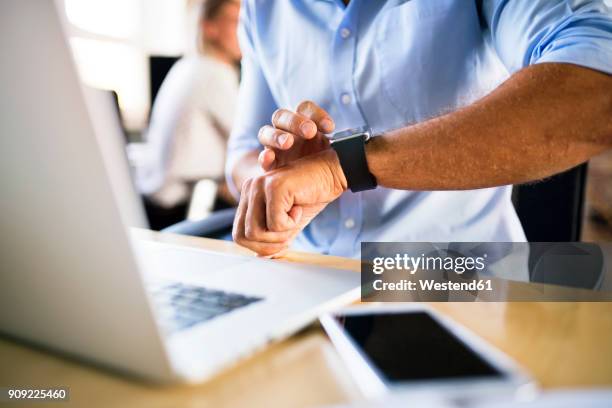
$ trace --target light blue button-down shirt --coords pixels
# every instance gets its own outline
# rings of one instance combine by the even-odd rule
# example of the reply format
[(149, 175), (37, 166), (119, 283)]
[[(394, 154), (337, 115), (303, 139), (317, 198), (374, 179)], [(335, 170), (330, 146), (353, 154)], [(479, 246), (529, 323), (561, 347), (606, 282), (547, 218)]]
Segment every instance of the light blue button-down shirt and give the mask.
[[(295, 108), (301, 100), (312, 100), (328, 111), (335, 120), (337, 130), (365, 125), (378, 132), (425, 120), (473, 102), (491, 91), (514, 72), (533, 63), (563, 62), (576, 64), (612, 73), (612, 17), (603, 2), (586, 0), (406, 0), (402, 1), (352, 0), (347, 7), (341, 1), (245, 0), (242, 7), (239, 36), (243, 53), (242, 80), (235, 125), (228, 146), (227, 175), (248, 151), (261, 148), (257, 140), (258, 128), (270, 122), (273, 111), (279, 107)], [(359, 256), (361, 241), (524, 241), (525, 235), (510, 200), (511, 186), (476, 190), (417, 192), (383, 188), (359, 193), (346, 192), (317, 216), (298, 238), (294, 246), (299, 249), (345, 256)]]

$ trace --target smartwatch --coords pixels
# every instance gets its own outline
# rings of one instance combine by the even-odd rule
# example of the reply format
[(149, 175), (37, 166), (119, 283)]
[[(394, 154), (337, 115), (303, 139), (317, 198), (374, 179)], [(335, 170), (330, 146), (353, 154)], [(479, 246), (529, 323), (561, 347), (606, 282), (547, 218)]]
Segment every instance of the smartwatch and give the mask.
[(356, 192), (373, 189), (377, 187), (377, 183), (375, 178), (370, 172), (368, 168), (365, 153), (365, 144), (368, 143), (372, 136), (371, 129), (364, 127), (350, 129), (334, 133), (330, 138), (331, 147), (335, 150), (338, 156), (341, 167), (347, 180), (348, 186), (352, 192)]

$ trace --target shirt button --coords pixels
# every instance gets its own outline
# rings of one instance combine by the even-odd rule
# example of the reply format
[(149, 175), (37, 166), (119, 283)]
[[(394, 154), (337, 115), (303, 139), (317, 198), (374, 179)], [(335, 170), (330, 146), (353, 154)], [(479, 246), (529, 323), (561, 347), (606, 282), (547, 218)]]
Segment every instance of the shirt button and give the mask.
[(351, 34), (351, 30), (345, 27), (340, 30), (340, 35), (343, 39), (347, 39)]
[(346, 105), (350, 104), (352, 100), (351, 96), (347, 93), (343, 93), (341, 96), (341, 102), (345, 105)]
[(350, 229), (354, 227), (355, 225), (355, 221), (353, 220), (355, 219), (349, 218), (345, 220), (344, 224), (345, 228)]

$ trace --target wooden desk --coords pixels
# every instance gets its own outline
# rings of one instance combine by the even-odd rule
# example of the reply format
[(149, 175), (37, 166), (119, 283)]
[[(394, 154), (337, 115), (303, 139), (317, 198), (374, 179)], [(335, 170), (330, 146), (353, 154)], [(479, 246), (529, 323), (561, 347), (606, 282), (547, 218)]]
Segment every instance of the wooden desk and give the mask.
[[(219, 407), (234, 406), (291, 407), (330, 404), (356, 400), (357, 391), (335, 351), (320, 328), (312, 327), (297, 335), (268, 349), (205, 384), (194, 386), (157, 387), (122, 377), (0, 338), (0, 385), (46, 386), (65, 385), (71, 387), (71, 402), (53, 404), (58, 407), (75, 406), (100, 407)], [(534, 376), (543, 388), (612, 386), (612, 303), (439, 303), (431, 306), (464, 325), (514, 358)], [(139, 238), (235, 253), (245, 251), (232, 243), (138, 230)], [(293, 262), (304, 262), (359, 271), (359, 262), (349, 259), (291, 252), (286, 259)]]

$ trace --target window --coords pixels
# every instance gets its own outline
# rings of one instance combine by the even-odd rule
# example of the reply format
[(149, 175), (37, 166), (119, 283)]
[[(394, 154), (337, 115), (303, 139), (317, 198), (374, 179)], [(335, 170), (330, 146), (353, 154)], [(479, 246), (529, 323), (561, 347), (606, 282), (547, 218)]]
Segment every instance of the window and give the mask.
[(149, 83), (148, 58), (149, 54), (164, 55), (179, 55), (185, 52), (186, 40), (186, 2), (179, 0), (58, 0), (59, 5), (63, 5), (69, 40), (81, 78), (87, 85), (97, 88), (114, 90), (118, 94), (120, 106), (126, 127), (131, 130), (142, 130), (146, 125), (149, 109)]

